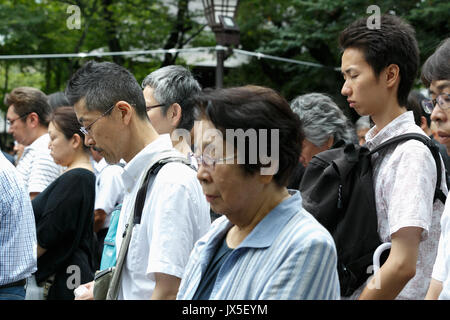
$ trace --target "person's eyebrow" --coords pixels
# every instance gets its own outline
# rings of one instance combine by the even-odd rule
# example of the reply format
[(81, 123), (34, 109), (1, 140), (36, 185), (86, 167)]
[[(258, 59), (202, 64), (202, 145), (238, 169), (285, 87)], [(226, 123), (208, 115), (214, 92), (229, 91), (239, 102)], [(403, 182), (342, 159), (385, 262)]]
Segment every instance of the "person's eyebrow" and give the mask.
[(353, 72), (357, 70), (353, 67), (348, 67), (350, 68), (345, 69), (347, 70), (341, 71), (341, 75), (344, 76), (347, 74), (350, 74), (353, 70)]
[(444, 81), (443, 83), (438, 86), (437, 87), (438, 90), (441, 91), (447, 87), (450, 87), (450, 81)]

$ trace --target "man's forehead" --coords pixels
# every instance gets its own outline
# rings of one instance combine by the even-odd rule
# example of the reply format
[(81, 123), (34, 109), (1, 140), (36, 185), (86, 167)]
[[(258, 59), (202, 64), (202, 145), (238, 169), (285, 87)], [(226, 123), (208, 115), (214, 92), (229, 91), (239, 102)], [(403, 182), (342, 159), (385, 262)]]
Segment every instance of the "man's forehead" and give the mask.
[(10, 113), (17, 114), (17, 113), (13, 104), (12, 104), (8, 107), (7, 114)]
[(450, 80), (436, 80), (432, 82), (430, 86), (430, 92), (433, 93), (439, 93), (443, 91), (445, 89), (450, 89)]

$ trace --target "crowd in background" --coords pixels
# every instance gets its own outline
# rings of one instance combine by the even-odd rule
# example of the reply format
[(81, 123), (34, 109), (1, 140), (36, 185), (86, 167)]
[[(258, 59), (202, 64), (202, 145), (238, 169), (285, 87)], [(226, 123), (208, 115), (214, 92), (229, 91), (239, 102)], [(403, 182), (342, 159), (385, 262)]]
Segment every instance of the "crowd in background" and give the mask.
[[(302, 94), (289, 102), (273, 89), (252, 85), (222, 89), (202, 89), (189, 70), (180, 66), (169, 66), (151, 72), (140, 85), (129, 71), (114, 63), (89, 61), (70, 78), (65, 91), (47, 95), (37, 88), (19, 87), (12, 90), (5, 99), (9, 129), (15, 143), (0, 158), (0, 299), (94, 299), (95, 271), (121, 266), (116, 299), (341, 299), (336, 244), (329, 232), (302, 205), (300, 184), (312, 158), (341, 141), (374, 149), (386, 140), (404, 133), (417, 133), (430, 138), (439, 151), (443, 166), (439, 173), (428, 147), (417, 141), (405, 141), (372, 155), (374, 190), (380, 240), (391, 243), (390, 254), (377, 274), (381, 287), (372, 286), (375, 276), (346, 299), (450, 299), (450, 200), (445, 203), (434, 198), (437, 176), (442, 176), (441, 190), (447, 196), (450, 174), (450, 39), (445, 40), (421, 68), (421, 79), (432, 99), (411, 88), (419, 71), (419, 54), (413, 28), (399, 17), (384, 15), (379, 30), (368, 29), (364, 19), (357, 20), (342, 31), (339, 42), (343, 52), (341, 70), (345, 81), (341, 93), (360, 116), (354, 125), (330, 97), (321, 93)], [(229, 131), (258, 132), (257, 140), (248, 139), (239, 147), (238, 136), (228, 140)], [(269, 159), (262, 156), (264, 141), (271, 152)], [(156, 173), (150, 169), (165, 160)], [(122, 246), (126, 246), (125, 259), (121, 259)], [(136, 213), (139, 200), (143, 209)], [(123, 242), (130, 231), (130, 242)], [(272, 131), (262, 137), (263, 130)]]

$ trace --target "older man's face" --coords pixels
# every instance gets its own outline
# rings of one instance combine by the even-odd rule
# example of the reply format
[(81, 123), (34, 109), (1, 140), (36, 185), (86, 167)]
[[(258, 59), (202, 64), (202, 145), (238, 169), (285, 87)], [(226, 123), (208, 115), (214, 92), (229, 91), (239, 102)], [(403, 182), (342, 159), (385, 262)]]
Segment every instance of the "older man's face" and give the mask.
[(450, 80), (441, 80), (437, 81), (433, 81), (430, 86), (430, 92), (431, 98), (440, 101), (434, 107), (431, 116), (431, 120), (435, 122), (437, 130), (437, 134), (442, 144), (446, 144), (447, 150), (450, 150), (450, 96), (449, 98), (450, 90)]

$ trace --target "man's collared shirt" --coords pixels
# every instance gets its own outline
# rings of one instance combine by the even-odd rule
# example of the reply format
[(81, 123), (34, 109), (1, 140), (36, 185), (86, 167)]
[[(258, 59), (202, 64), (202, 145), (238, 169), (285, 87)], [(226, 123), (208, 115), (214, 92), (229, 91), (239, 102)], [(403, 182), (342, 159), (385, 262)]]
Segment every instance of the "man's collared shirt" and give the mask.
[(449, 257), (450, 253), (450, 202), (447, 199), (444, 212), (441, 219), (441, 236), (439, 241), (439, 245), (437, 257), (433, 269), (432, 278), (441, 282), (443, 287), (443, 288), (439, 296), (439, 300), (450, 300), (450, 261)]
[[(122, 273), (120, 289), (118, 298), (127, 300), (132, 299), (150, 299), (155, 286), (155, 273), (162, 273), (181, 278), (195, 242), (209, 230), (210, 224), (209, 206), (203, 193), (195, 171), (186, 165), (173, 162), (162, 167), (156, 177), (150, 179), (142, 216), (141, 223), (134, 227)], [(116, 236), (117, 256), (120, 250), (125, 225), (133, 211), (136, 196), (149, 165), (164, 153), (184, 157), (173, 148), (169, 135), (162, 135), (138, 153), (125, 167), (122, 176), (125, 193)]]
[[(220, 269), (209, 300), (223, 299), (228, 300), (297, 299), (339, 299), (340, 293), (339, 282), (336, 267), (337, 262), (335, 245), (331, 236), (307, 211), (302, 208), (301, 197), (298, 191), (290, 190), (292, 196), (282, 202), (269, 213), (251, 232), (244, 240), (227, 258)], [(233, 224), (224, 216), (215, 220), (209, 232), (201, 239), (197, 243), (192, 253), (180, 286), (177, 299), (184, 300), (191, 300), (198, 287), (202, 276), (220, 244)]]
[(36, 229), (33, 211), (30, 198), (17, 171), (11, 163), (0, 153), (0, 285), (9, 284), (27, 278), (37, 270), (37, 250)]
[(40, 193), (62, 173), (62, 167), (56, 164), (50, 154), (50, 151), (48, 147), (50, 139), (49, 134), (44, 134), (38, 138), (31, 144), (25, 147), (23, 154), (17, 165), (17, 169), (20, 174), (22, 179), (25, 183), (25, 187), (28, 193), (36, 192)]
[(97, 168), (100, 169), (97, 175), (96, 182), (96, 187), (95, 210), (100, 209), (105, 211), (106, 215), (104, 223), (102, 228), (108, 228), (110, 224), (111, 214), (115, 207), (123, 201), (124, 189), (121, 176), (123, 172), (123, 168), (118, 165), (109, 165), (103, 157), (99, 162)]
[[(440, 232), (440, 227), (439, 223), (444, 207), (440, 200), (433, 201), (437, 178), (435, 161), (427, 146), (416, 140), (409, 140), (386, 148), (372, 156), (373, 178), (378, 225), (378, 231), (382, 242), (390, 242), (392, 234), (405, 227), (418, 227), (423, 229), (421, 241), (419, 247), (415, 278), (411, 279), (399, 294), (396, 299), (424, 299), (429, 285), (433, 264), (436, 257)], [(397, 117), (379, 132), (375, 125), (366, 135), (367, 148), (372, 149), (389, 139), (405, 133), (417, 133), (427, 136), (415, 123), (412, 111), (408, 111)], [(441, 190), (447, 195), (447, 190), (444, 165), (442, 163), (442, 179)], [(353, 294), (352, 298), (357, 298), (364, 289), (364, 285)]]

